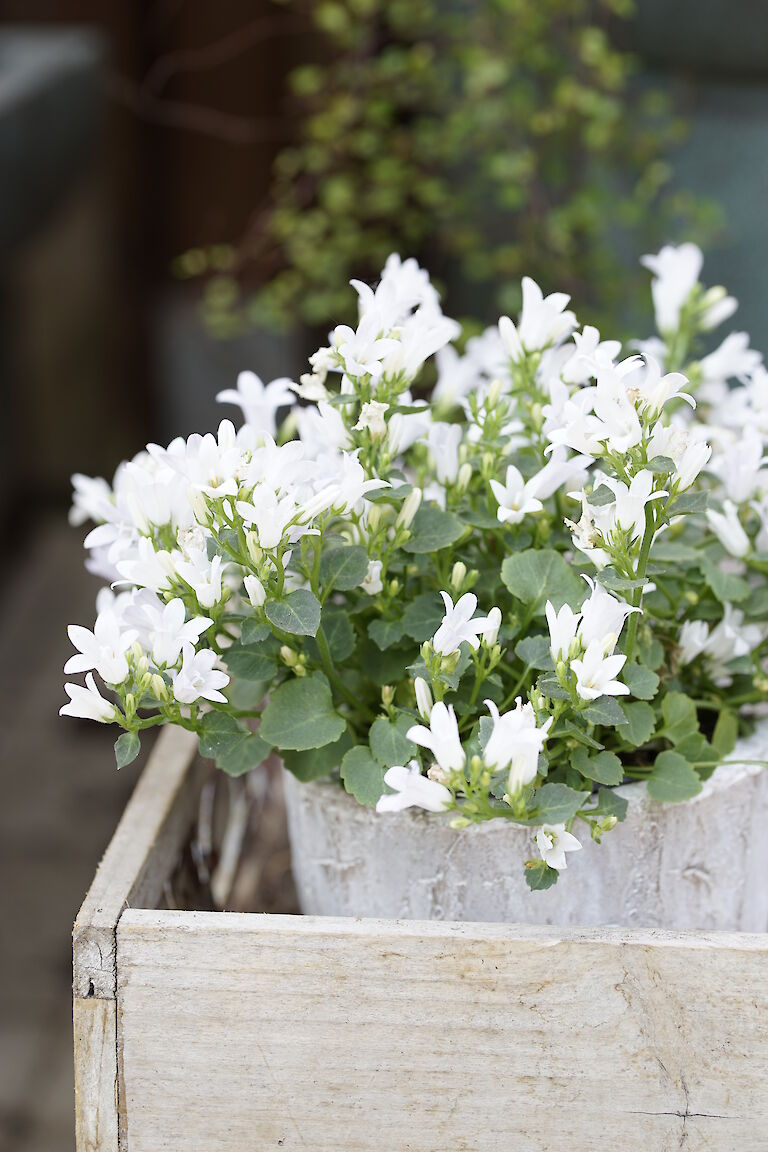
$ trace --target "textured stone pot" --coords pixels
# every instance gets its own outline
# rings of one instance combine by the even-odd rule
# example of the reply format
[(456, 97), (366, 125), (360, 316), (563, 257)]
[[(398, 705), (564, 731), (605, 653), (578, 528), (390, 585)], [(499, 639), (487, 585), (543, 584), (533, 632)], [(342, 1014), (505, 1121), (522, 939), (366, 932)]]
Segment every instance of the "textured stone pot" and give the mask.
[[(445, 819), (416, 811), (380, 815), (359, 805), (329, 778), (303, 784), (284, 772), (288, 819), (296, 883), (303, 913), (314, 915), (593, 925), (760, 932), (768, 931), (768, 772), (757, 766), (732, 764), (718, 768), (695, 799), (680, 805), (659, 805), (650, 800), (644, 784), (625, 785), (619, 790), (629, 801), (627, 819), (597, 845), (584, 837), (582, 852), (569, 856), (569, 866), (552, 889), (532, 894), (525, 883), (522, 861), (537, 855), (531, 831), (499, 820), (455, 832)], [(768, 723), (764, 724), (733, 753), (750, 759), (768, 756)]]

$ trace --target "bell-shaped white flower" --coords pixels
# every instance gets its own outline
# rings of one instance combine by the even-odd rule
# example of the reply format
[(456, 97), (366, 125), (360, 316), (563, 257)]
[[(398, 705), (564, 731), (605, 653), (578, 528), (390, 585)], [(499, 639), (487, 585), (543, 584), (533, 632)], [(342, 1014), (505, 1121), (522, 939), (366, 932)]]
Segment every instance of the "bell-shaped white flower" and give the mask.
[(423, 725), (415, 725), (406, 732), (407, 739), (430, 750), (439, 766), (447, 772), (462, 770), (467, 759), (462, 746), (453, 706), (448, 706), (439, 700), (432, 708), (429, 720), (429, 729)]
[(245, 422), (256, 429), (265, 431), (273, 437), (276, 432), (276, 414), (280, 408), (293, 405), (294, 399), (292, 390), (296, 387), (289, 378), (278, 378), (265, 385), (259, 376), (249, 370), (238, 373), (236, 389), (227, 389), (217, 394), (217, 401), (238, 405), (242, 410)]
[(652, 292), (657, 327), (663, 335), (673, 334), (679, 328), (681, 311), (697, 284), (703, 263), (703, 255), (698, 246), (692, 243), (685, 243), (678, 246), (666, 245), (657, 254), (643, 256), (641, 262), (653, 273)]
[(517, 327), (506, 315), (499, 320), (499, 332), (510, 360), (515, 364), (523, 359), (526, 354), (542, 350), (565, 339), (576, 326), (576, 316), (571, 312), (565, 310), (571, 297), (563, 293), (553, 293), (545, 297), (539, 285), (529, 277), (523, 277), (522, 282), (523, 304)]
[(116, 712), (115, 707), (102, 697), (96, 685), (93, 673), (89, 672), (86, 677), (86, 688), (76, 684), (65, 683), (64, 687), (69, 699), (68, 703), (60, 707), (59, 714), (79, 718), (92, 720), (102, 723), (111, 723), (115, 718)]
[(133, 604), (125, 610), (125, 620), (137, 628), (143, 646), (150, 651), (155, 664), (171, 666), (177, 663), (184, 642), (198, 643), (201, 635), (212, 625), (212, 619), (204, 617), (196, 617), (187, 621), (184, 602), (178, 597), (165, 604), (153, 593), (145, 589), (136, 594)]
[(602, 643), (598, 640), (593, 640), (587, 648), (582, 658), (572, 660), (570, 666), (577, 678), (576, 688), (579, 696), (582, 700), (592, 701), (603, 695), (619, 696), (629, 694), (629, 688), (615, 679), (627, 660), (625, 655), (605, 655)]
[(464, 593), (455, 604), (447, 591), (440, 591), (445, 607), (445, 614), (442, 622), (431, 642), (433, 650), (446, 656), (458, 650), (462, 642), (467, 642), (475, 651), (479, 646), (479, 636), (483, 634), (488, 626), (488, 617), (473, 617), (477, 604), (477, 596), (472, 593)]
[(229, 683), (230, 676), (214, 667), (217, 661), (217, 653), (207, 648), (196, 653), (191, 643), (184, 643), (182, 651), (182, 667), (173, 677), (173, 693), (176, 700), (183, 704), (191, 704), (200, 699), (222, 703), (226, 703), (226, 698), (220, 690)]
[(243, 582), (245, 591), (252, 606), (256, 608), (262, 607), (266, 599), (266, 590), (261, 580), (254, 574), (249, 574), (244, 577)]
[(614, 525), (630, 533), (632, 539), (638, 539), (644, 534), (646, 523), (646, 505), (653, 501), (664, 498), (669, 494), (666, 490), (654, 491), (654, 474), (643, 468), (631, 480), (629, 486), (614, 477), (608, 476), (603, 477), (602, 483), (613, 491), (615, 496), (615, 504), (612, 508), (612, 518)]
[(69, 658), (64, 667), (65, 674), (70, 675), (94, 669), (106, 684), (116, 685), (123, 683), (128, 676), (129, 670), (126, 653), (138, 635), (134, 629), (123, 629), (118, 619), (110, 612), (103, 612), (97, 617), (93, 631), (78, 625), (69, 625), (68, 637), (79, 653)]
[(402, 766), (393, 766), (385, 773), (384, 783), (395, 790), (394, 794), (383, 794), (376, 803), (377, 813), (401, 811), (410, 807), (417, 807), (433, 813), (444, 812), (452, 803), (452, 793), (442, 784), (422, 775), (416, 761), (411, 761), (408, 767)]
[(729, 500), (724, 500), (722, 513), (710, 508), (706, 509), (706, 516), (710, 526), (722, 545), (729, 554), (738, 558), (743, 558), (750, 551), (751, 543), (749, 538), (740, 521), (738, 508)]
[(535, 496), (536, 488), (535, 479), (526, 483), (517, 467), (509, 464), (506, 471), (505, 483), (503, 485), (495, 479), (490, 479), (490, 485), (498, 504), (497, 517), (500, 523), (519, 524), (527, 514), (543, 510), (543, 503)]
[(634, 612), (639, 612), (640, 608), (633, 608), (621, 599), (607, 592), (604, 587), (584, 576), (591, 589), (591, 594), (582, 604), (578, 635), (582, 645), (586, 650), (593, 641), (599, 641), (606, 655), (610, 655), (614, 649), (627, 617)]
[(211, 608), (222, 600), (224, 593), (222, 578), (222, 557), (215, 554), (210, 560), (203, 550), (190, 553), (190, 559), (177, 561), (176, 568), (179, 575), (193, 590), (200, 605), (205, 608)]
[(685, 621), (680, 629), (678, 638), (679, 650), (678, 661), (680, 665), (687, 665), (697, 658), (706, 648), (709, 637), (709, 625), (703, 620)]
[(581, 849), (582, 845), (574, 835), (566, 831), (564, 824), (551, 825), (547, 824), (540, 826), (536, 834), (536, 843), (542, 858), (547, 865), (559, 871), (567, 869), (566, 854)]
[(351, 377), (356, 378), (369, 375), (376, 381), (383, 373), (383, 362), (390, 353), (396, 350), (398, 341), (381, 333), (385, 330), (383, 320), (376, 309), (372, 308), (363, 315), (356, 330), (346, 325), (337, 326), (332, 335), (332, 343), (342, 360), (346, 374)]
[(553, 718), (549, 718), (541, 728), (537, 726), (534, 710), (530, 703), (523, 704), (518, 696), (515, 708), (501, 715), (496, 705), (491, 699), (484, 700), (493, 720), (493, 729), (483, 752), (483, 760), (487, 767), (495, 771), (509, 771), (508, 792), (513, 796), (524, 786), (532, 782), (537, 773), (539, 755), (543, 749)]
[(570, 650), (576, 635), (581, 613), (575, 613), (569, 605), (564, 603), (557, 612), (551, 602), (547, 601), (545, 608), (546, 617), (550, 636), (550, 648), (552, 656), (555, 662), (568, 659)]
[(383, 562), (380, 560), (369, 560), (367, 573), (361, 585), (362, 589), (370, 596), (379, 594), (383, 589), (383, 585), (381, 577)]
[(443, 485), (455, 483), (459, 468), (459, 448), (462, 438), (462, 429), (459, 424), (439, 422), (435, 421), (430, 425), (426, 437), (426, 441), (434, 462), (438, 482)]

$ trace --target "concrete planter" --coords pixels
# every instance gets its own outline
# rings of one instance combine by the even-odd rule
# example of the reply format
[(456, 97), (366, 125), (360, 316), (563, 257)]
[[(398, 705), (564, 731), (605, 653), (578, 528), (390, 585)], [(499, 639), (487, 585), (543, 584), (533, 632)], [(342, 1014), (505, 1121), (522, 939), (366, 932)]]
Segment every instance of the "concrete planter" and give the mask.
[[(295, 878), (303, 913), (313, 915), (402, 918), (566, 925), (618, 925), (630, 927), (763, 932), (768, 928), (768, 839), (768, 773), (756, 766), (730, 764), (717, 769), (697, 798), (681, 805), (659, 805), (650, 800), (644, 784), (625, 785), (619, 790), (630, 801), (627, 819), (598, 845), (585, 838), (583, 852), (569, 856), (569, 867), (554, 888), (532, 894), (526, 885), (521, 861), (537, 856), (532, 831), (499, 821), (453, 831), (445, 819), (413, 810), (381, 816), (359, 805), (328, 778), (303, 785), (285, 771), (285, 790)], [(763, 724), (735, 753), (750, 759), (768, 756), (768, 724)]]

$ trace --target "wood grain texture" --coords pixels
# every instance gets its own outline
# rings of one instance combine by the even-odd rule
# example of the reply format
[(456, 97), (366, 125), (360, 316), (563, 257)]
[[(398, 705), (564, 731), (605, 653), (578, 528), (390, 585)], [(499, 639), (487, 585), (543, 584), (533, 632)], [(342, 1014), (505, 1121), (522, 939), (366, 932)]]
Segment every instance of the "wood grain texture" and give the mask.
[(73, 931), (73, 987), (75, 996), (111, 998), (115, 997), (115, 928), (121, 913), (130, 905), (151, 905), (157, 902), (176, 855), (191, 825), (199, 797), (199, 789), (190, 777), (199, 771), (193, 760), (197, 744), (196, 735), (179, 728), (168, 728), (162, 732), (111, 841), (77, 917)]
[(572, 1152), (654, 1152), (675, 1149), (757, 1152), (768, 1148), (768, 937), (763, 936), (386, 921), (128, 910), (118, 923), (118, 1031), (127, 1145), (131, 1152), (238, 1152), (276, 1148), (334, 1152), (528, 1152), (562, 1148)]
[(76, 1152), (118, 1152), (117, 1099), (117, 1060), (116, 1013), (114, 1001), (94, 997), (89, 999), (75, 998), (73, 1005), (76, 1136)]

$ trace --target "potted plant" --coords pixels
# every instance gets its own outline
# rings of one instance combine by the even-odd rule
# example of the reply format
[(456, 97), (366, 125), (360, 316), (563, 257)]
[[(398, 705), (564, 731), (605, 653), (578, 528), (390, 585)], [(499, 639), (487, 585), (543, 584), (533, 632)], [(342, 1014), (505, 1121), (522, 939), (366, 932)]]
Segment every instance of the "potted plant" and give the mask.
[[(709, 355), (700, 354), (702, 337), (736, 310), (724, 289), (701, 287), (701, 251), (688, 243), (647, 258), (659, 335), (628, 355), (592, 327), (580, 329), (567, 297), (523, 280), (523, 311), (455, 350), (459, 326), (442, 314), (435, 289), (416, 261), (390, 256), (376, 289), (357, 281), (360, 323), (335, 328), (298, 383), (243, 374), (222, 400), (242, 407), (244, 426), (149, 448), (119, 468), (113, 483), (75, 476), (74, 519), (97, 521), (86, 540), (90, 566), (114, 586), (101, 592), (95, 628), (70, 627), (75, 653), (64, 671), (86, 674), (86, 685), (68, 684), (65, 713), (118, 724), (117, 766), (136, 757), (142, 731), (160, 724), (178, 725), (198, 735), (201, 753), (235, 776), (256, 768), (275, 749), (284, 760), (296, 876), (306, 912), (766, 929), (764, 822), (768, 805), (764, 775), (766, 731), (753, 721), (766, 697), (762, 656), (768, 633), (768, 474), (763, 465), (767, 372), (745, 333), (732, 333)], [(434, 356), (438, 379), (427, 399), (417, 390)]]

